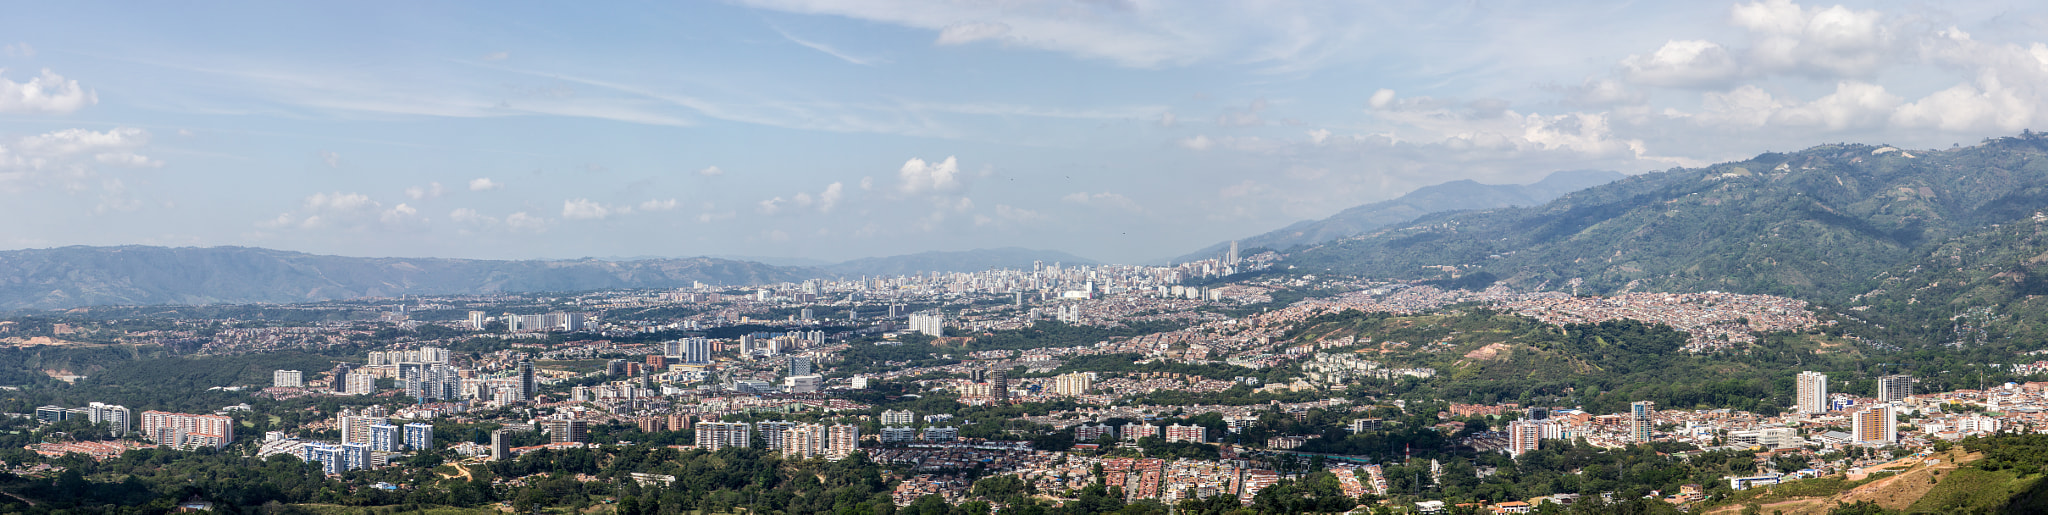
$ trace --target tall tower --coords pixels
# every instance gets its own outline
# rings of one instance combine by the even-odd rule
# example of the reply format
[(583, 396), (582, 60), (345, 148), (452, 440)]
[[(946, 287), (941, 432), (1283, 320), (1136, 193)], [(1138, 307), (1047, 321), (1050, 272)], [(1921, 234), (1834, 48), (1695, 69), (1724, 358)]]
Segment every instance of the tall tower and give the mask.
[(1822, 373), (1810, 371), (1804, 371), (1797, 375), (1796, 386), (1796, 411), (1807, 414), (1827, 412), (1828, 407), (1827, 376)]
[(1632, 441), (1639, 443), (1646, 443), (1651, 441), (1652, 415), (1654, 408), (1654, 403), (1650, 401), (1638, 401), (1631, 404), (1630, 423), (1630, 436)]
[(525, 401), (531, 401), (537, 398), (537, 389), (532, 362), (528, 359), (522, 359), (518, 364), (518, 373), (520, 388), (520, 400)]
[(1912, 395), (1912, 388), (1913, 376), (1900, 374), (1883, 376), (1878, 381), (1879, 392), (1877, 398), (1878, 402), (1893, 402), (1903, 400)]
[(1234, 266), (1240, 262), (1239, 242), (1236, 240), (1231, 240), (1228, 251), (1225, 257), (1225, 265)]

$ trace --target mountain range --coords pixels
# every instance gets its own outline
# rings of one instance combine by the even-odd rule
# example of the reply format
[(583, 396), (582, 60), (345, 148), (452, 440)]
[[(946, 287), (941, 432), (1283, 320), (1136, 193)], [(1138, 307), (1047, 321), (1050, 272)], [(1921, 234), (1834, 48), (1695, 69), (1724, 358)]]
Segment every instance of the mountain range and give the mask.
[(1908, 150), (1884, 145), (1834, 144), (1697, 168), (1642, 174), (1565, 195), (1544, 205), (1437, 214), (1296, 252), (1286, 262), (1297, 269), (1393, 278), (1449, 279), (1472, 288), (1499, 280), (1521, 288), (1601, 293), (1627, 291), (1723, 291), (1785, 295), (1820, 303), (1893, 338), (1931, 343), (2037, 339), (2048, 334), (2038, 321), (2048, 308), (2030, 292), (2048, 293), (2048, 216), (2048, 138), (2028, 132), (1971, 146), (1942, 150)]
[[(1365, 233), (1387, 226), (1407, 222), (1428, 214), (1453, 211), (1539, 205), (1570, 192), (1615, 181), (1625, 176), (1617, 171), (1556, 171), (1538, 182), (1527, 184), (1488, 185), (1469, 180), (1453, 181), (1424, 187), (1394, 199), (1352, 207), (1324, 219), (1301, 221), (1277, 230), (1238, 240), (1241, 249), (1261, 248), (1284, 251), (1299, 246), (1318, 244)], [(1230, 242), (1225, 241), (1174, 259), (1181, 262), (1213, 258), (1225, 252)]]
[(0, 310), (53, 309), (95, 305), (282, 303), (398, 296), (685, 287), (698, 282), (716, 285), (749, 285), (823, 278), (986, 270), (992, 267), (1029, 269), (1036, 262), (1089, 265), (1097, 262), (1062, 252), (1016, 248), (984, 249), (859, 259), (821, 266), (777, 266), (748, 261), (707, 257), (550, 260), (497, 260), (345, 257), (246, 247), (178, 248), (144, 246), (76, 247), (0, 251)]

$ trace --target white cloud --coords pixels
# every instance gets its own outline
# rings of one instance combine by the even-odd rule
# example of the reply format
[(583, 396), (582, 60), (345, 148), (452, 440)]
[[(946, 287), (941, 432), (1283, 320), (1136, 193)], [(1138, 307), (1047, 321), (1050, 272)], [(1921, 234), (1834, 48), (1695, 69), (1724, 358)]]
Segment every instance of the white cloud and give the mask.
[(672, 198), (665, 200), (651, 199), (643, 202), (638, 205), (638, 209), (643, 212), (668, 211), (678, 208), (678, 201)]
[(345, 212), (375, 209), (381, 206), (367, 196), (357, 193), (348, 193), (338, 192), (326, 193), (322, 192), (308, 196), (303, 202), (305, 210), (314, 211)]
[(121, 151), (96, 154), (93, 159), (101, 164), (134, 168), (157, 168), (163, 166), (164, 162), (131, 152)]
[(1741, 72), (1741, 66), (1727, 50), (1718, 43), (1701, 40), (1670, 40), (1650, 55), (1631, 55), (1620, 62), (1625, 77), (1636, 83), (1666, 87), (1709, 87), (1724, 84), (1736, 78)]
[(1196, 135), (1196, 136), (1185, 138), (1179, 141), (1179, 145), (1185, 148), (1198, 151), (1207, 150), (1215, 146), (1215, 141), (1210, 139), (1205, 135)]
[(861, 190), (872, 190), (874, 185), (874, 181), (872, 177), (863, 177), (859, 183)]
[(23, 138), (16, 147), (26, 154), (57, 157), (133, 149), (148, 143), (149, 135), (146, 131), (136, 128), (117, 128), (102, 132), (97, 132), (86, 129), (66, 129)]
[(1320, 145), (1324, 144), (1328, 139), (1332, 132), (1327, 129), (1315, 129), (1306, 132), (1313, 144)]
[(1003, 204), (998, 204), (995, 208), (996, 215), (1001, 219), (1018, 222), (1029, 222), (1043, 219), (1044, 215), (1034, 211)]
[(910, 158), (899, 170), (899, 188), (903, 193), (912, 194), (936, 191), (948, 191), (958, 186), (957, 176), (959, 172), (957, 158), (951, 156), (936, 164), (929, 163), (920, 158)]
[[(67, 80), (45, 68), (40, 75), (23, 83), (16, 83), (0, 75), (0, 113), (27, 114), (63, 114), (73, 112), (86, 106), (98, 103), (95, 92), (81, 88), (75, 80)], [(0, 74), (4, 74), (5, 69), (0, 69)]]
[(509, 52), (500, 51), (487, 54), (481, 57), (482, 60), (489, 61), (500, 61), (510, 58)]
[(726, 172), (717, 166), (708, 166), (708, 167), (698, 170), (698, 175), (707, 177), (720, 176)]
[(21, 43), (11, 44), (0, 46), (0, 55), (4, 55), (8, 57), (34, 57), (37, 52), (30, 44), (23, 42)]
[(1385, 108), (1392, 103), (1396, 96), (1396, 92), (1394, 90), (1382, 88), (1375, 91), (1368, 100), (1368, 106), (1374, 109), (1380, 109)]
[(1008, 24), (993, 22), (965, 22), (951, 25), (941, 30), (935, 42), (938, 45), (959, 45), (979, 41), (1004, 37), (1011, 32), (1011, 28)]
[(505, 220), (506, 225), (515, 230), (519, 230), (535, 232), (545, 232), (549, 221), (545, 218), (532, 216), (522, 210), (507, 216)]
[(1230, 110), (1218, 116), (1217, 125), (1225, 127), (1241, 127), (1260, 126), (1266, 124), (1260, 114), (1268, 108), (1268, 103), (1263, 99), (1255, 99), (1246, 108)]
[(839, 182), (834, 182), (829, 185), (822, 191), (818, 197), (818, 211), (829, 213), (838, 203), (843, 195), (843, 184)]
[(338, 153), (322, 150), (324, 151), (319, 152), (319, 156), (326, 165), (331, 168), (339, 168), (341, 164), (341, 157)]
[(478, 214), (474, 209), (466, 208), (458, 208), (451, 211), (449, 215), (449, 219), (459, 223), (478, 224), (483, 225), (494, 224), (498, 221), (496, 218)]
[(1160, 127), (1165, 127), (1170, 128), (1177, 125), (1177, 118), (1175, 114), (1169, 111), (1162, 114), (1157, 123)]
[(418, 221), (425, 221), (416, 217), (418, 212), (416, 208), (411, 207), (407, 204), (401, 203), (388, 210), (384, 211), (380, 216), (380, 220), (387, 224), (394, 224), (417, 220)]
[(583, 198), (564, 200), (564, 205), (561, 212), (561, 218), (575, 220), (604, 219), (616, 214), (623, 214), (630, 212), (630, 208), (624, 208), (609, 206)]
[(757, 203), (760, 213), (772, 215), (779, 213), (782, 209), (782, 204), (789, 201), (780, 196), (761, 201)]
[(801, 46), (808, 48), (852, 64), (870, 66), (887, 60), (881, 59), (857, 56), (832, 46), (822, 43), (799, 38), (777, 27), (775, 30), (786, 39)]
[(1765, 70), (1817, 76), (1868, 77), (1897, 56), (1896, 35), (1879, 11), (1855, 11), (1840, 5), (1823, 8), (1806, 8), (1785, 0), (1765, 0), (1731, 7), (1731, 17), (1735, 25), (1748, 29), (1753, 37), (1747, 55), (1754, 65)]
[(502, 183), (496, 182), (489, 178), (478, 178), (471, 180), (468, 184), (468, 188), (472, 191), (481, 191), (498, 189), (502, 187)]
[(418, 186), (409, 187), (405, 189), (405, 194), (410, 198), (414, 200), (419, 200), (433, 198), (437, 198), (443, 195), (445, 191), (444, 186), (438, 182), (430, 182), (430, 184), (424, 187)]

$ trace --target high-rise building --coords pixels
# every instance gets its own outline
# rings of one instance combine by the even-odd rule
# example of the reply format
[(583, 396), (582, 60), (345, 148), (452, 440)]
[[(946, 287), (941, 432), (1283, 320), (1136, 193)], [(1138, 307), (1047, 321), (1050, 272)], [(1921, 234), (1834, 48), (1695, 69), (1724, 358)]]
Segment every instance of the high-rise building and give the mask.
[(129, 409), (123, 406), (94, 402), (90, 402), (87, 408), (90, 422), (97, 424), (103, 423), (107, 425), (111, 435), (118, 438), (126, 435), (130, 431), (132, 417)]
[(409, 423), (403, 426), (405, 449), (415, 451), (431, 450), (433, 446), (433, 425), (424, 423)]
[(729, 447), (744, 448), (750, 446), (751, 427), (746, 422), (698, 422), (695, 426), (696, 446), (701, 449), (713, 451)]
[(158, 444), (181, 449), (190, 449), (201, 447), (223, 448), (233, 441), (234, 420), (230, 417), (217, 415), (200, 415), (152, 411), (144, 411), (142, 416), (140, 429), (144, 437)]
[(273, 372), (273, 387), (288, 387), (295, 388), (304, 386), (302, 378), (302, 372), (297, 370), (278, 370)]
[(813, 364), (810, 358), (797, 356), (788, 358), (788, 376), (798, 376), (811, 375), (813, 372)]
[(996, 370), (989, 370), (987, 373), (987, 382), (989, 385), (990, 399), (999, 402), (1006, 402), (1009, 400), (1007, 376), (1007, 371), (998, 369)]
[(487, 323), (487, 314), (483, 311), (468, 311), (468, 320), (470, 329), (478, 331), (484, 330)]
[(511, 457), (508, 435), (508, 430), (502, 429), (496, 429), (491, 434), (491, 460), (496, 461), (510, 459)]
[(881, 415), (881, 424), (885, 426), (907, 426), (915, 424), (916, 418), (916, 413), (908, 410), (885, 410)]
[(1239, 249), (1239, 241), (1233, 240), (1229, 243), (1229, 248), (1224, 260), (1224, 264), (1230, 266), (1235, 266), (1240, 262)]
[(1508, 424), (1509, 445), (1506, 450), (1513, 457), (1518, 457), (1524, 454), (1538, 449), (1540, 440), (1542, 436), (1542, 427), (1543, 423), (1531, 420), (1518, 420)]
[(550, 437), (550, 441), (554, 443), (589, 443), (588, 428), (588, 421), (579, 419), (552, 419), (545, 422)]
[(1170, 442), (1186, 442), (1207, 443), (1206, 428), (1198, 425), (1189, 425), (1173, 424), (1165, 428), (1166, 439)]
[(828, 427), (828, 441), (826, 453), (833, 458), (844, 458), (857, 450), (860, 439), (859, 426), (844, 424), (837, 424)]
[(1825, 413), (1828, 409), (1828, 399), (1827, 376), (1822, 373), (1810, 371), (1803, 371), (1797, 375), (1796, 384), (1796, 411), (1806, 414)]
[(1083, 395), (1092, 388), (1093, 376), (1085, 372), (1076, 372), (1056, 376), (1053, 391), (1056, 395), (1076, 396)]
[(380, 420), (368, 427), (368, 443), (370, 450), (388, 452), (397, 452), (402, 450), (403, 436), (400, 427)]
[(1912, 384), (1914, 379), (1911, 375), (1898, 374), (1884, 376), (1878, 379), (1878, 402), (1886, 403), (1904, 400), (1912, 395)]
[(1897, 423), (1896, 412), (1891, 404), (1880, 404), (1858, 411), (1852, 417), (1852, 432), (1855, 443), (1869, 445), (1885, 445), (1897, 443)]
[(345, 470), (360, 470), (369, 468), (372, 449), (369, 444), (361, 443), (345, 443), (340, 446)]
[(377, 377), (369, 373), (351, 372), (344, 378), (345, 386), (342, 393), (350, 395), (370, 395), (375, 393), (377, 389), (376, 381)]
[(538, 391), (538, 385), (535, 379), (533, 365), (530, 359), (521, 359), (517, 365), (518, 381), (520, 401), (532, 401), (536, 399)]
[(1650, 401), (1639, 401), (1631, 403), (1630, 424), (1630, 433), (1631, 441), (1639, 443), (1646, 443), (1651, 441), (1651, 432), (1653, 428), (1652, 417), (1654, 413), (1654, 403)]
[(914, 313), (909, 316), (908, 326), (911, 331), (934, 337), (942, 337), (944, 333), (944, 315), (936, 310)]

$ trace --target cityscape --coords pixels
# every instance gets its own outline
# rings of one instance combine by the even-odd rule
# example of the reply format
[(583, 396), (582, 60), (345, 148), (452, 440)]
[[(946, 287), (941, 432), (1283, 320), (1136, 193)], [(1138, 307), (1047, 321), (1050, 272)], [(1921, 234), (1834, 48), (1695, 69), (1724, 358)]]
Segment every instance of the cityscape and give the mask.
[(1441, 2), (1063, 0), (730, 0), (668, 3), (14, 3), (0, 24), (0, 390), (0, 514), (51, 515), (1335, 515), (1859, 515), (2048, 513), (2048, 132), (2048, 4), (1967, 1)]

